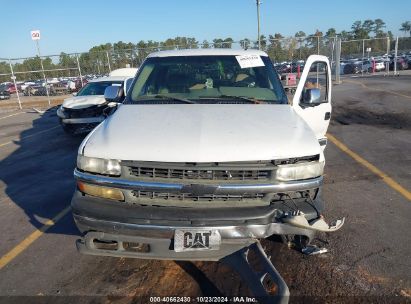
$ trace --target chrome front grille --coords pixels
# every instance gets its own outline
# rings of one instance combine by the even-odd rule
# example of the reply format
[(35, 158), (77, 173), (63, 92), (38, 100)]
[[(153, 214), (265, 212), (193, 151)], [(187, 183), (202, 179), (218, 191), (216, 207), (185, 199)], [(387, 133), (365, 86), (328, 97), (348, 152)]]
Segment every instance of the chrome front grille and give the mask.
[(162, 179), (201, 180), (231, 180), (235, 181), (258, 180), (266, 180), (270, 178), (271, 174), (271, 170), (222, 170), (216, 170), (186, 169), (164, 168), (142, 167), (129, 167), (130, 175), (137, 177), (151, 178), (155, 179), (158, 178)]
[(158, 162), (130, 161), (124, 160), (121, 162), (124, 169), (123, 172), (132, 177), (147, 179), (168, 179), (191, 180), (244, 181), (262, 181), (272, 179), (275, 171), (279, 165), (300, 163), (298, 162), (318, 161), (319, 154), (311, 156), (263, 161), (254, 161), (199, 163), (181, 163)]
[(132, 191), (133, 196), (137, 198), (157, 200), (168, 200), (191, 201), (235, 201), (254, 200), (258, 200), (264, 197), (264, 193), (258, 193), (237, 195), (227, 194), (209, 194), (197, 195), (190, 193), (172, 193), (164, 192), (142, 191)]

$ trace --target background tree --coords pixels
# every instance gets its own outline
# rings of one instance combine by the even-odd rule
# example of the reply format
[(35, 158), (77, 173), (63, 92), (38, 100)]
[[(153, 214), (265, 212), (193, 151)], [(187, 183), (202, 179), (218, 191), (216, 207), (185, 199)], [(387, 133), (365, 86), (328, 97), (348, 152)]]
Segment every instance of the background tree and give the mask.
[(297, 31), (299, 32), (295, 33), (294, 38), (295, 36), (297, 40), (299, 45), (298, 51), (299, 53), (299, 59), (302, 59), (303, 44), (305, 40), (306, 35), (305, 32), (301, 31)]
[(284, 38), (280, 33), (276, 33), (273, 35), (269, 35), (269, 39), (268, 37), (269, 44), (267, 48), (267, 52), (271, 59), (278, 62), (280, 61), (284, 61), (285, 60), (287, 56), (285, 51), (282, 46), (282, 43)]
[(203, 40), (202, 44), (202, 48), (210, 48), (210, 44), (207, 40)]
[(266, 51), (267, 45), (267, 40), (266, 36), (262, 35), (260, 35), (260, 47), (262, 51)]
[(231, 50), (232, 46), (232, 43), (235, 41), (230, 37), (224, 39), (222, 44), (222, 48), (230, 48)]
[(195, 38), (191, 37), (192, 38), (187, 38), (188, 47), (192, 49), (196, 49), (198, 48), (198, 44), (199, 44), (197, 40)]
[[(59, 57), (58, 66), (59, 68), (66, 69), (71, 69), (69, 70), (68, 71), (68, 76), (75, 76), (78, 72), (74, 70), (70, 70), (73, 68), (77, 68), (76, 55), (69, 55), (63, 52), (61, 52)], [(64, 76), (64, 71), (61, 71), (59, 76)]]
[(374, 26), (373, 30), (375, 34), (375, 37), (383, 37), (385, 34), (382, 29), (386, 27), (385, 22), (381, 19), (375, 19), (374, 22)]
[(1, 61), (0, 64), (0, 74), (3, 74), (1, 75), (0, 76), (0, 82), (12, 81), (11, 80), (11, 75), (8, 74), (11, 74), (9, 63), (4, 61)]
[(370, 33), (374, 31), (375, 27), (375, 24), (373, 20), (367, 19), (369, 20), (365, 20), (362, 24), (362, 29), (366, 35), (367, 38), (370, 38)]
[(170, 38), (169, 38), (164, 41), (160, 43), (161, 49), (166, 50), (174, 50), (176, 48), (175, 41), (174, 39)]
[(401, 28), (399, 30), (403, 32), (404, 32), (404, 36), (406, 36), (408, 32), (409, 33), (411, 38), (411, 23), (410, 21), (406, 21), (401, 24)]
[(216, 48), (222, 48), (223, 46), (223, 39), (219, 38), (215, 38), (217, 39), (213, 39), (213, 47)]

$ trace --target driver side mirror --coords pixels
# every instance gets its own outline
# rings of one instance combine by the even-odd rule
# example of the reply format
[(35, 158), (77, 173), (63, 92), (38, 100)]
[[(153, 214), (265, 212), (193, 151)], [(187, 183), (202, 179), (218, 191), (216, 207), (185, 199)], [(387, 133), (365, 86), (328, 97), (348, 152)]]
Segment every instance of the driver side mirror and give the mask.
[(109, 86), (105, 89), (104, 96), (105, 100), (108, 102), (113, 102), (120, 103), (123, 97), (123, 89), (119, 86)]
[(312, 89), (307, 89), (303, 92), (302, 97), (302, 99), (300, 103), (307, 106), (314, 106), (322, 103), (321, 98), (321, 93), (320, 89), (316, 88), (310, 88)]

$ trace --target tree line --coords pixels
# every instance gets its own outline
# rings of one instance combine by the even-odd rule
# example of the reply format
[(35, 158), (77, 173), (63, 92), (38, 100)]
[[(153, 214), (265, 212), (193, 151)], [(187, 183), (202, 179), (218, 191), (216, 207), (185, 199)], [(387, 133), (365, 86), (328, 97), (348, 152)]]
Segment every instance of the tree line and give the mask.
[[(93, 46), (87, 53), (73, 54), (62, 53), (55, 57), (43, 57), (43, 65), (45, 70), (55, 70), (46, 72), (46, 77), (79, 76), (78, 64), (83, 75), (92, 74), (106, 74), (109, 70), (126, 66), (137, 67), (141, 64), (148, 54), (154, 51), (161, 50), (208, 48), (232, 48), (234, 44), (244, 49), (258, 48), (258, 42), (247, 37), (236, 42), (230, 37), (224, 38), (216, 38), (211, 41), (205, 40), (199, 42), (195, 37), (179, 37), (169, 38), (164, 41), (157, 41), (151, 40), (145, 41), (141, 40), (136, 43), (119, 41), (115, 43), (109, 43)], [(286, 37), (279, 33), (260, 36), (260, 45), (262, 50), (266, 52), (274, 62), (303, 59), (312, 54), (318, 53), (332, 57), (335, 47), (335, 37), (342, 38), (342, 56), (359, 56), (362, 52), (364, 47), (371, 48), (373, 55), (387, 52), (387, 41), (390, 40), (390, 50), (394, 48), (394, 37), (392, 31), (385, 31), (386, 25), (382, 19), (368, 19), (363, 21), (355, 21), (349, 31), (337, 32), (335, 28), (330, 28), (325, 32), (317, 30), (313, 33), (306, 33), (300, 30), (291, 37)], [(33, 73), (24, 73), (22, 72), (41, 70), (40, 57), (35, 57), (13, 62), (13, 68), (18, 80), (41, 79), (43, 75), (39, 72)], [(11, 75), (1, 75), (10, 73), (10, 67), (8, 62), (4, 61), (0, 63), (0, 81), (9, 81)], [(402, 23), (400, 31), (407, 35), (411, 36), (411, 22), (407, 21)], [(411, 49), (411, 39), (402, 40), (401, 49)]]

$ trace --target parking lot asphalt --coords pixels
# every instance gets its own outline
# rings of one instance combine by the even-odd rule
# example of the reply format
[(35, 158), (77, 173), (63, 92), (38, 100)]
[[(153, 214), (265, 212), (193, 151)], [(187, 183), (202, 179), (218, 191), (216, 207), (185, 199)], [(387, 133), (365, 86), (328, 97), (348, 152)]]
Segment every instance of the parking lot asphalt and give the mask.
[[(320, 234), (315, 242), (329, 249), (328, 253), (317, 256), (305, 256), (274, 239), (262, 242), (274, 264), (286, 280), (291, 292), (291, 303), (304, 299), (330, 303), (337, 302), (353, 303), (362, 300), (366, 302), (399, 303), (411, 302), (411, 193), (411, 76), (344, 79), (342, 84), (333, 87), (333, 110), (326, 153), (324, 197), (327, 204), (326, 218), (330, 219), (346, 216), (346, 224), (340, 231), (330, 234)], [(189, 262), (155, 261), (79, 255), (74, 244), (79, 235), (68, 208), (74, 187), (73, 172), (78, 147), (83, 138), (67, 136), (59, 126), (54, 109), (43, 114), (26, 112), (19, 114), (9, 113), (0, 115), (0, 267), (0, 303), (51, 299), (47, 296), (56, 296), (53, 301), (84, 303), (119, 303), (144, 302), (142, 296), (176, 296), (251, 295), (245, 283), (227, 266), (211, 262)], [(379, 170), (374, 172), (368, 164)]]

